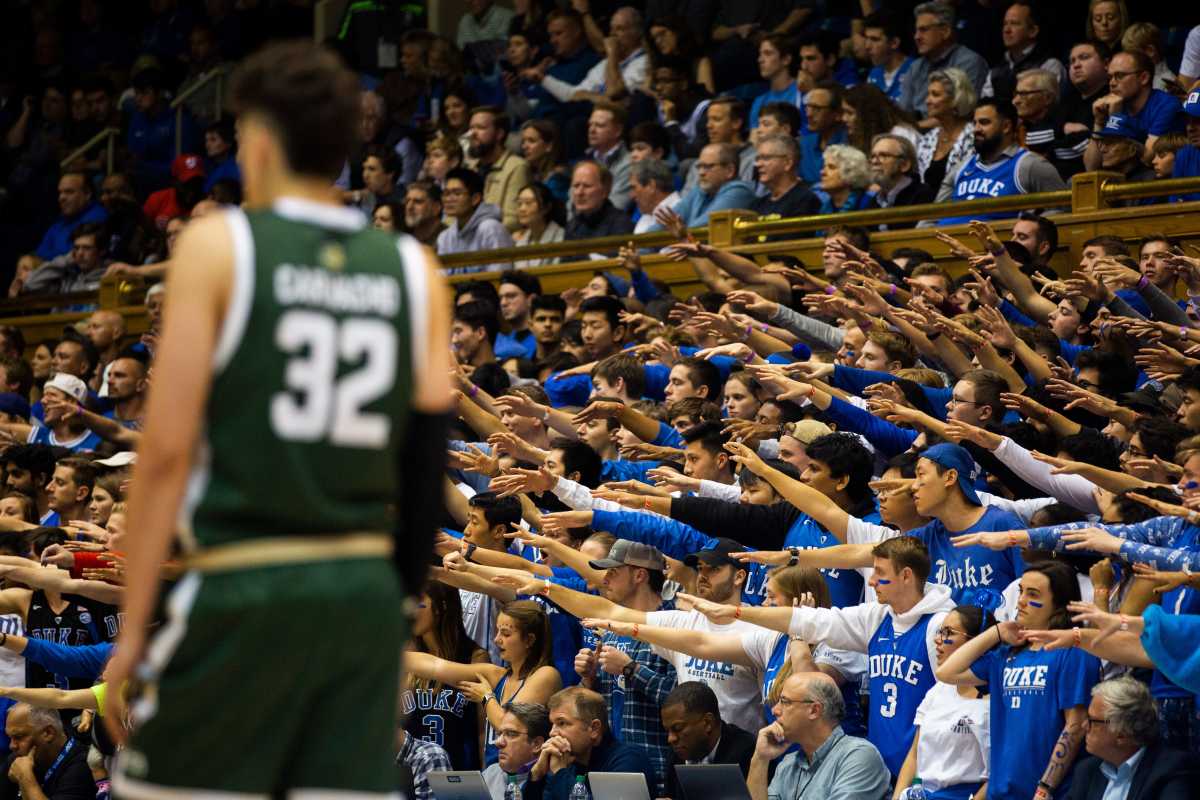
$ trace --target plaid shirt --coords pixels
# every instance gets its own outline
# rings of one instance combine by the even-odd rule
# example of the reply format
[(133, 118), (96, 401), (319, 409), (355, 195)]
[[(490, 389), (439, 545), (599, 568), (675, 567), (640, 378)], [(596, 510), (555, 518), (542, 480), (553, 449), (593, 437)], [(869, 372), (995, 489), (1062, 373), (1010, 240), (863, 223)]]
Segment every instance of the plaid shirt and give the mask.
[(663, 797), (666, 789), (666, 771), (670, 751), (667, 741), (667, 734), (661, 723), (660, 707), (676, 683), (676, 671), (673, 665), (656, 655), (649, 644), (609, 633), (603, 637), (603, 645), (615, 647), (626, 653), (638, 666), (627, 684), (623, 675), (614, 676), (602, 670), (597, 671), (596, 690), (603, 695), (610, 709), (610, 724), (615, 736), (625, 744), (639, 746), (645, 750), (655, 771), (658, 787), (650, 787), (654, 797)]
[(404, 763), (412, 771), (415, 800), (433, 800), (433, 793), (428, 783), (427, 774), (433, 771), (449, 771), (453, 769), (447, 752), (440, 746), (435, 743), (418, 739), (410, 735), (405, 735), (405, 742), (396, 758), (397, 763)]

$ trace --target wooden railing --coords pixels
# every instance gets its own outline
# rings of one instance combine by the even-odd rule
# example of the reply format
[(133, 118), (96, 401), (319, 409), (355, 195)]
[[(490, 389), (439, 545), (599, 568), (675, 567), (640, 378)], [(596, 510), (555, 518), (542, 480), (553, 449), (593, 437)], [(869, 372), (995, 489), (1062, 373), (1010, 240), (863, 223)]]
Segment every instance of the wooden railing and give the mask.
[(181, 155), (183, 151), (183, 117), (187, 100), (211, 83), (216, 82), (216, 97), (213, 110), (213, 119), (220, 119), (223, 113), (224, 87), (224, 81), (228, 69), (227, 65), (219, 65), (205, 73), (202, 73), (198, 80), (174, 98), (170, 104), (170, 108), (174, 110), (176, 115), (175, 134), (175, 156)]
[(107, 127), (100, 131), (75, 150), (65, 157), (60, 163), (60, 169), (65, 170), (71, 169), (73, 163), (102, 142), (106, 145), (106, 174), (112, 174), (114, 170), (116, 140), (121, 134), (121, 130), (116, 127)]
[[(691, 235), (716, 247), (733, 248), (764, 261), (779, 253), (799, 258), (809, 269), (820, 270), (823, 240), (811, 234), (838, 225), (872, 226), (946, 217), (1041, 209), (1065, 211), (1054, 216), (1059, 232), (1059, 247), (1050, 264), (1062, 274), (1074, 267), (1085, 240), (1102, 234), (1115, 235), (1132, 242), (1153, 231), (1200, 243), (1200, 202), (1166, 203), (1133, 207), (1113, 207), (1120, 202), (1200, 191), (1200, 177), (1131, 184), (1121, 183), (1113, 173), (1087, 173), (1075, 176), (1070, 190), (1008, 197), (788, 219), (759, 220), (751, 211), (713, 212), (707, 227), (692, 229)], [(673, 240), (665, 231), (632, 236), (620, 236), (443, 256), (446, 267), (460, 267), (521, 259), (560, 258), (563, 263), (531, 268), (548, 293), (584, 284), (596, 270), (622, 270), (618, 258), (588, 259), (591, 253), (611, 253), (627, 242), (656, 251)], [(24, 298), (0, 303), (0, 323), (21, 326), (28, 342), (60, 333), (62, 325), (84, 318), (84, 312), (45, 313), (49, 309), (89, 304), (123, 313), (131, 333), (143, 332), (146, 324), (142, 302), (146, 284), (139, 278), (105, 279), (99, 292)], [(916, 247), (927, 251), (953, 275), (965, 268), (933, 234), (936, 229), (963, 234), (966, 226), (935, 226), (871, 233), (872, 248), (885, 256), (900, 248)], [(641, 258), (648, 273), (684, 296), (703, 287), (689, 262), (674, 262), (658, 251)], [(497, 279), (500, 273), (484, 272), (450, 276), (450, 282)], [(1007, 232), (1015, 220), (1011, 218), (993, 223), (998, 231)]]

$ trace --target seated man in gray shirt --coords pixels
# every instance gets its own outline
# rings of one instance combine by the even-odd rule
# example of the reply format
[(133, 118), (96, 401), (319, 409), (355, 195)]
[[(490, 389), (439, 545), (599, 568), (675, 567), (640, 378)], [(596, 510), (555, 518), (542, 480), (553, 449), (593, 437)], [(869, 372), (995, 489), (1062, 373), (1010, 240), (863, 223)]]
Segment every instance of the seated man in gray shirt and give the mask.
[[(776, 721), (760, 730), (746, 782), (753, 800), (880, 800), (889, 796), (890, 774), (878, 750), (866, 739), (846, 736), (839, 724), (845, 712), (841, 691), (833, 679), (822, 673), (795, 673), (787, 678), (773, 711)], [(788, 750), (793, 743), (800, 745), (800, 750), (783, 758), (768, 786), (768, 764)]]
[(549, 737), (551, 725), (546, 707), (538, 704), (513, 702), (508, 704), (497, 732), (498, 761), (486, 767), (482, 773), (489, 792), (493, 800), (503, 800), (507, 784), (515, 779), (519, 788), (523, 790), (533, 763), (537, 761), (542, 744)]

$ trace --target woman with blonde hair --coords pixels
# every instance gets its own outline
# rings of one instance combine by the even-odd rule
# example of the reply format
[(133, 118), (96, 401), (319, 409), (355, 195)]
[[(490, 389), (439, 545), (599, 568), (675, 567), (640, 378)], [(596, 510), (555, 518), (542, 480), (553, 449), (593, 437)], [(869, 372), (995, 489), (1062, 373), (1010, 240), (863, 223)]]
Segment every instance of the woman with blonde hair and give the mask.
[[(779, 689), (792, 672), (819, 671), (830, 676), (841, 688), (846, 704), (846, 715), (841, 725), (848, 735), (866, 735), (859, 695), (859, 682), (867, 667), (866, 654), (838, 650), (763, 628), (748, 634), (721, 634), (604, 620), (589, 619), (582, 622), (594, 630), (605, 630), (699, 658), (757, 669), (764, 674), (762, 693), (764, 725), (774, 721), (772, 708), (777, 700)], [(819, 570), (804, 566), (784, 566), (771, 571), (766, 588), (765, 606), (783, 606), (806, 605), (828, 609), (832, 605), (828, 586)]]
[(917, 144), (917, 168), (921, 181), (937, 193), (945, 176), (959, 163), (974, 154), (974, 129), (972, 117), (977, 101), (977, 95), (970, 79), (962, 69), (951, 67), (933, 72), (930, 76), (926, 99), (929, 118), (937, 124), (922, 135)]
[(1125, 0), (1090, 0), (1085, 28), (1085, 40), (1093, 40), (1102, 42), (1110, 48), (1114, 53), (1121, 50), (1121, 39), (1129, 23), (1129, 14)]
[(426, 147), (426, 157), (424, 161), (420, 179), (429, 181), (435, 184), (440, 188), (444, 188), (446, 176), (449, 171), (462, 165), (463, 161), (463, 150), (457, 139), (439, 132), (432, 137)]

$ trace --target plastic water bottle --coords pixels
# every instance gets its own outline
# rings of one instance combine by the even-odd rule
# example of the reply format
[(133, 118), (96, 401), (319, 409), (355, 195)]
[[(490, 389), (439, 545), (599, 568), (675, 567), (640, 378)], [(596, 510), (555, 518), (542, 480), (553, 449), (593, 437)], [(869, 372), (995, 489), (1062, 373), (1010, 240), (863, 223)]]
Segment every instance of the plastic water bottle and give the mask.
[(905, 790), (901, 796), (902, 800), (928, 800), (929, 795), (923, 786), (922, 781), (919, 777), (914, 779), (913, 784)]
[(519, 777), (515, 775), (510, 775), (504, 793), (504, 800), (522, 800), (522, 791), (519, 784)]
[(575, 784), (572, 789), (569, 796), (569, 800), (591, 800), (591, 796), (586, 784), (586, 778), (582, 775), (577, 775)]

